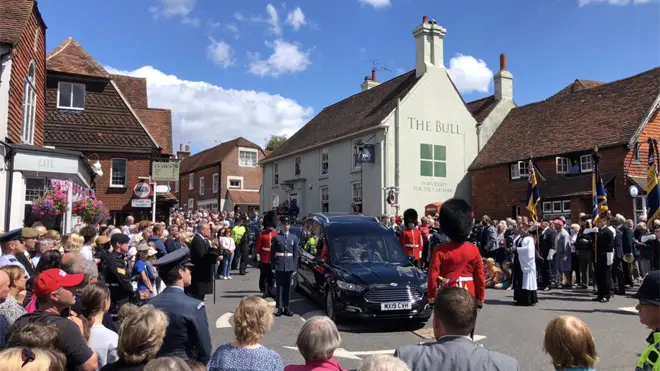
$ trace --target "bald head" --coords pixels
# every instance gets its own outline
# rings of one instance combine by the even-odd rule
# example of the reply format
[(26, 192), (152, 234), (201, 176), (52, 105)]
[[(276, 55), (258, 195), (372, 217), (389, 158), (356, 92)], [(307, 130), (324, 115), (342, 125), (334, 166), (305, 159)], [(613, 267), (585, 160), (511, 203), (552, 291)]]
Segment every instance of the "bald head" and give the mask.
[(0, 271), (0, 303), (5, 301), (8, 296), (10, 292), (9, 283), (10, 285), (10, 279), (7, 273), (3, 271)]
[(85, 259), (83, 255), (79, 252), (68, 252), (63, 255), (61, 259), (61, 263), (60, 268), (64, 271), (69, 274), (76, 274), (84, 272), (85, 263)]
[(38, 232), (39, 236), (44, 236), (47, 232), (48, 231), (46, 227), (42, 225), (40, 226), (34, 227), (35, 231)]

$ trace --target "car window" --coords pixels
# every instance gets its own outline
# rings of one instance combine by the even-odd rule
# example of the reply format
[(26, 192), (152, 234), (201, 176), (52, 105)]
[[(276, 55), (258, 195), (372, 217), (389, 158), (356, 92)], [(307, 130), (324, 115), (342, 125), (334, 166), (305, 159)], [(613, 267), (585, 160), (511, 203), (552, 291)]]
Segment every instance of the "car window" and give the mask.
[(408, 258), (401, 249), (393, 234), (383, 229), (363, 229), (352, 227), (338, 228), (330, 233), (328, 237), (330, 244), (330, 261), (334, 264), (340, 265), (361, 264), (393, 264), (405, 266), (412, 264)]

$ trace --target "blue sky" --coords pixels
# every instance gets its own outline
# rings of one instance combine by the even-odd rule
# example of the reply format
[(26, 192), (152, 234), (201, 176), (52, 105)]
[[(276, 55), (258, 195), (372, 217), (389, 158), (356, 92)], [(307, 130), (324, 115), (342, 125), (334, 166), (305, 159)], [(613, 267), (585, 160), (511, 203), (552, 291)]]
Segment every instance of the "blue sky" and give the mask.
[(148, 78), (150, 106), (173, 109), (174, 143), (190, 143), (194, 152), (240, 135), (263, 145), (267, 135), (281, 133), (291, 134), (324, 107), (359, 91), (359, 84), (370, 72), (373, 60), (386, 69), (378, 71), (378, 80), (387, 80), (414, 68), (415, 54), (412, 31), (426, 14), (447, 29), (444, 58), (466, 102), (492, 94), (492, 73), (498, 69), (499, 53), (507, 53), (509, 70), (514, 74), (514, 99), (520, 105), (546, 98), (577, 78), (610, 81), (636, 74), (660, 65), (660, 4), (653, 0), (460, 0), (351, 0), (282, 2), (255, 0), (127, 0), (99, 1), (76, 0), (40, 1), (40, 9), (47, 25), (47, 49), (51, 50), (67, 37), (72, 36), (100, 63), (113, 71)]

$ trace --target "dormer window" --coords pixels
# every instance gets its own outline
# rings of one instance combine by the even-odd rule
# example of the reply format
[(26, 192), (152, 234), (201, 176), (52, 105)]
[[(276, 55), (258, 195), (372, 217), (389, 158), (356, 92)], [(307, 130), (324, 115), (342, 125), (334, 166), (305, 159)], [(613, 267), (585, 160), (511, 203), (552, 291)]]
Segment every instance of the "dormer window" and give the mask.
[(517, 163), (511, 164), (510, 169), (510, 175), (511, 179), (516, 179), (525, 178), (529, 176), (529, 165), (528, 161), (518, 161)]
[(59, 82), (58, 87), (58, 108), (61, 109), (80, 110), (84, 110), (85, 98), (85, 85), (78, 83), (63, 82)]

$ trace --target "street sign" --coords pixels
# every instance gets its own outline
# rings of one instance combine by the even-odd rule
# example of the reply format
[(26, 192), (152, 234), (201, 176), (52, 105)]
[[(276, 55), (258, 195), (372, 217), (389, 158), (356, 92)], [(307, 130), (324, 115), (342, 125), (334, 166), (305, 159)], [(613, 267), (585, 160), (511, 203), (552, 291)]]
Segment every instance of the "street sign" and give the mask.
[(152, 206), (152, 200), (150, 199), (132, 199), (132, 201), (131, 203), (133, 208), (151, 208)]
[(167, 184), (161, 185), (160, 184), (156, 186), (156, 193), (167, 193), (171, 191), (171, 187)]
[(152, 180), (158, 182), (179, 181), (179, 163), (175, 162), (152, 162)]
[(146, 182), (139, 182), (134, 185), (133, 189), (133, 193), (137, 198), (141, 199), (145, 199), (149, 198), (152, 194), (152, 188), (150, 184)]

